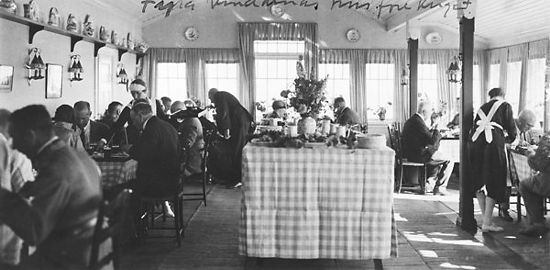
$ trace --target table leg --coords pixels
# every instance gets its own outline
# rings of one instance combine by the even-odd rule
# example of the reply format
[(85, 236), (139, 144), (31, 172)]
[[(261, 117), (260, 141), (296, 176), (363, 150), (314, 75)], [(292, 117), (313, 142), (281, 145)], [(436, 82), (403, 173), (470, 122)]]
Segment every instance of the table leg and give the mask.
[(383, 270), (383, 264), (381, 260), (382, 259), (374, 259), (373, 262), (374, 260), (374, 265), (376, 270)]

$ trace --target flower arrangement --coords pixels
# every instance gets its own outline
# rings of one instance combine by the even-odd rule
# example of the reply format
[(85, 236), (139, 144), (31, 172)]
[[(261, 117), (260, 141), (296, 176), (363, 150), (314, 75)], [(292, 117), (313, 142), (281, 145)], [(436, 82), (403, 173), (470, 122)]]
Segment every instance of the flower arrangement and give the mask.
[(326, 105), (325, 87), (328, 76), (321, 80), (311, 79), (307, 79), (304, 77), (300, 77), (294, 80), (294, 84), (295, 90), (284, 90), (281, 92), (281, 96), (288, 100), (289, 103), (302, 117), (319, 115)]
[(265, 112), (267, 110), (266, 103), (263, 101), (257, 101), (259, 102), (255, 102), (255, 106), (256, 110), (257, 110), (261, 112)]
[[(386, 115), (387, 111), (386, 105), (381, 105), (372, 113), (378, 116), (380, 120), (384, 120)], [(389, 102), (388, 100), (387, 104), (388, 108), (390, 106), (392, 106), (392, 102)]]

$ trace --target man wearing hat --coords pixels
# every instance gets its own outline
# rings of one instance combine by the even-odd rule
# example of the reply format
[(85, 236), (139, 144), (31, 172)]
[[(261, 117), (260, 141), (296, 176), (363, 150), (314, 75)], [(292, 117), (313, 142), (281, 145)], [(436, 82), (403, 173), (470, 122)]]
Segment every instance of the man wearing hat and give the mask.
[(272, 105), (273, 111), (268, 117), (269, 118), (280, 118), (285, 119), (287, 116), (286, 107), (286, 103), (283, 101), (279, 100), (275, 100)]
[(158, 100), (153, 100), (148, 97), (148, 90), (145, 82), (141, 79), (136, 79), (130, 83), (129, 89), (133, 98), (133, 99), (122, 111), (117, 121), (113, 126), (111, 132), (111, 137), (124, 127), (126, 123), (129, 123), (127, 131), (128, 135), (128, 140), (130, 144), (136, 142), (138, 131), (131, 124), (130, 112), (136, 100), (145, 99), (152, 108), (153, 115), (155, 115), (160, 119), (164, 120), (168, 120), (167, 115), (164, 113), (162, 103)]

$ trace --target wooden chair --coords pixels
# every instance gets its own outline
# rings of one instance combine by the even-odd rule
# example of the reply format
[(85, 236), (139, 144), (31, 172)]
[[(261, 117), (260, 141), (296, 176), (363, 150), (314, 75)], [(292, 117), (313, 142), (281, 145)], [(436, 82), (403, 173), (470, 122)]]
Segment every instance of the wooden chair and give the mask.
[[(184, 231), (182, 207), (183, 207), (184, 193), (182, 190), (180, 190), (171, 195), (154, 197), (144, 196), (140, 197), (140, 204), (142, 209), (146, 211), (145, 220), (141, 220), (147, 223), (147, 218), (150, 218), (149, 230), (174, 230), (177, 246), (180, 247), (181, 245), (181, 239), (183, 236)], [(166, 221), (166, 217), (165, 213), (164, 204), (167, 200), (170, 203), (174, 206), (174, 227), (155, 227), (155, 220), (160, 216), (162, 216), (164, 221)], [(163, 206), (161, 209), (162, 212), (155, 212), (155, 205), (159, 205)], [(141, 235), (141, 239), (145, 237), (145, 235)], [(158, 237), (164, 237), (163, 235)]]
[[(509, 197), (516, 197), (515, 203), (509, 200), (509, 205), (516, 204), (517, 218), (518, 222), (520, 222), (522, 218), (522, 210), (521, 195), (519, 191), (519, 186), (520, 178), (517, 172), (514, 158), (511, 152), (508, 150), (508, 171), (510, 179), (512, 185), (510, 189), (510, 193)], [(499, 215), (502, 208), (501, 204), (498, 204)]]
[[(111, 197), (105, 196), (101, 203), (98, 214), (93, 236), (89, 269), (93, 270), (97, 269), (101, 269), (111, 263), (113, 263), (115, 270), (119, 265), (119, 236), (127, 216), (127, 210), (132, 190), (128, 189), (123, 189)], [(102, 245), (107, 245), (109, 239), (111, 239), (112, 249), (104, 255), (100, 253)]]
[(194, 198), (184, 198), (184, 201), (200, 200), (203, 201), (205, 207), (207, 204), (207, 186), (210, 182), (211, 177), (206, 164), (208, 160), (209, 151), (213, 138), (213, 130), (205, 130), (204, 137), (204, 148), (200, 150), (202, 151), (201, 167), (202, 171), (201, 173), (189, 176), (188, 178), (191, 179), (198, 177), (200, 177), (202, 181), (202, 193), (184, 193), (183, 196), (201, 196)]
[(402, 149), (401, 136), (401, 128), (400, 123), (395, 122), (387, 126), (390, 140), (390, 145), (394, 150), (396, 154), (396, 187), (395, 189), (399, 194), (403, 188), (404, 189), (419, 190), (415, 187), (403, 187), (402, 185), (405, 167), (418, 168), (420, 172), (419, 179), (420, 190), (419, 191), (420, 194), (425, 194), (426, 190), (426, 183), (427, 179), (428, 167), (433, 166), (438, 166), (443, 164), (448, 161), (436, 160), (425, 162), (426, 163), (408, 161), (407, 159), (403, 157)]

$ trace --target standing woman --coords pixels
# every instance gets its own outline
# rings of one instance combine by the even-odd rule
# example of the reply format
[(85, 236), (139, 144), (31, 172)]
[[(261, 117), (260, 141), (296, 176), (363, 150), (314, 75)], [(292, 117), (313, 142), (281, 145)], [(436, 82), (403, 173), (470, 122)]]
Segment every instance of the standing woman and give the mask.
[[(470, 133), (471, 140), (470, 145), (470, 159), (472, 163), (472, 172), (474, 189), (483, 217), (482, 232), (496, 232), (503, 231), (503, 228), (492, 223), (492, 214), (495, 203), (500, 203), (505, 201), (506, 193), (507, 160), (505, 146), (505, 140), (509, 142), (513, 141), (517, 133), (513, 117), (512, 106), (504, 100), (505, 92), (500, 88), (494, 88), (489, 91), (490, 100), (481, 106), (477, 113), (473, 127)], [(506, 130), (508, 137), (504, 138)]]

